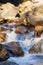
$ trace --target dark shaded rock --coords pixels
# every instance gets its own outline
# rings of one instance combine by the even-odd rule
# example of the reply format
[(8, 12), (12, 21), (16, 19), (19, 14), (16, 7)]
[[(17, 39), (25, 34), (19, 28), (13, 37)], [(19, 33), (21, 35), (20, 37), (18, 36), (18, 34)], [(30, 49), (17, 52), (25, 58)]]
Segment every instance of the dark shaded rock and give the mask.
[(19, 13), (17, 13), (15, 17), (20, 17)]
[(28, 33), (28, 29), (24, 26), (20, 26), (16, 27), (15, 33), (20, 34), (24, 34)]
[(3, 46), (4, 45), (0, 44), (0, 62), (5, 61), (9, 58), (9, 55), (7, 51)]
[(19, 44), (16, 42), (11, 42), (9, 43), (8, 43), (4, 45), (7, 50), (15, 56), (23, 56), (24, 54), (24, 53), (21, 48)]
[(41, 49), (37, 49), (33, 46), (29, 51), (30, 54), (35, 54), (39, 52), (40, 50)]
[(43, 45), (42, 40), (40, 41), (32, 46), (32, 47), (29, 51), (29, 53), (34, 54), (43, 53), (43, 47), (42, 49)]

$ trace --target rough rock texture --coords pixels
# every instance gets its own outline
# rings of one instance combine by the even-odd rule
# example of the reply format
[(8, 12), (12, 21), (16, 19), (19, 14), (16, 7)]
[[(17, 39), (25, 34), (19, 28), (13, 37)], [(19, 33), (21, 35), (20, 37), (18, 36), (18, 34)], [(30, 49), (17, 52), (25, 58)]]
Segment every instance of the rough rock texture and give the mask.
[(1, 43), (0, 46), (0, 62), (5, 61), (9, 58), (9, 55), (7, 51)]
[[(30, 24), (34, 25), (34, 26), (39, 24), (43, 24), (43, 4), (40, 4), (36, 6), (33, 10), (33, 12), (27, 12), (27, 20)], [(39, 17), (39, 15), (40, 15), (40, 16)]]
[(34, 35), (37, 36), (41, 36), (41, 34), (43, 31), (43, 25), (39, 25), (35, 26), (35, 28)]
[(14, 20), (16, 15), (18, 12), (18, 8), (14, 6), (14, 5), (10, 3), (7, 3), (0, 6), (0, 20), (4, 20), (2, 19), (7, 20)]
[[(31, 13), (32, 14), (34, 7), (37, 3), (31, 0), (28, 1), (24, 2), (18, 6), (19, 10), (20, 17), (23, 19), (23, 24), (26, 23), (26, 25), (29, 24), (30, 24), (29, 15), (27, 15)], [(27, 19), (28, 17), (28, 21)], [(27, 23), (27, 22), (28, 22), (29, 23)]]
[(15, 32), (15, 33), (20, 34), (24, 34), (28, 33), (28, 29), (24, 26), (17, 26)]
[(24, 53), (21, 48), (19, 44), (16, 42), (11, 42), (6, 44), (5, 43), (5, 48), (9, 51), (15, 56), (23, 56), (24, 54)]
[(27, 10), (29, 11), (25, 13), (26, 20), (28, 23), (29, 24), (33, 25), (35, 28), (35, 36), (38, 35), (39, 37), (43, 30), (43, 3), (36, 3), (36, 6), (34, 3), (34, 8), (33, 6), (31, 11)]
[(5, 42), (6, 40), (6, 33), (0, 33), (0, 42)]
[(25, 1), (27, 2), (24, 2), (18, 6), (19, 8), (20, 13), (28, 11), (28, 10), (31, 11), (31, 8), (33, 4), (33, 2), (29, 1)]
[(43, 53), (43, 40), (42, 38), (39, 42), (35, 43), (29, 51), (30, 52), (28, 53), (35, 54), (38, 53), (36, 54), (40, 53), (38, 54)]

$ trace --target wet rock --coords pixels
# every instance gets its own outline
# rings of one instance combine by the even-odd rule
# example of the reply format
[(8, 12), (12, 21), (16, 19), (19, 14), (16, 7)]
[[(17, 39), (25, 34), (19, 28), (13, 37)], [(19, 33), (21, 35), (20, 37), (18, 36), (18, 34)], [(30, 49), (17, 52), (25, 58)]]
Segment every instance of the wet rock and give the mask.
[(5, 27), (0, 26), (0, 32), (2, 32), (11, 31), (9, 32), (13, 31), (11, 27), (9, 27), (3, 26)]
[(20, 26), (16, 27), (15, 33), (20, 34), (24, 34), (28, 33), (28, 29), (24, 26)]
[(6, 33), (0, 33), (0, 42), (2, 42), (6, 41)]
[(0, 44), (0, 62), (5, 61), (9, 58), (9, 55), (7, 51), (3, 46), (4, 45)]
[(23, 56), (24, 54), (24, 52), (23, 52), (21, 47), (20, 46), (17, 42), (12, 42), (5, 44), (5, 48), (11, 53), (15, 56)]
[(29, 51), (29, 53), (34, 54), (38, 54), (43, 53), (43, 39), (39, 40), (39, 42), (35, 43)]
[(0, 27), (0, 32), (3, 31), (3, 27)]

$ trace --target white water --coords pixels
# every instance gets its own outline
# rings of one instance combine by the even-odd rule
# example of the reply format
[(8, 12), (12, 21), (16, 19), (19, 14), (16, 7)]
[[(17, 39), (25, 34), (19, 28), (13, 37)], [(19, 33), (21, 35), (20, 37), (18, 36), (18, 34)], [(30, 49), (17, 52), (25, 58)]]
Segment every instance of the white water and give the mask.
[[(18, 34), (17, 34), (13, 31), (15, 31), (15, 28), (11, 28), (14, 30), (11, 32), (8, 31), (4, 32), (7, 33), (7, 38), (6, 42), (3, 43), (5, 43), (13, 41), (18, 42), (19, 42), (20, 45), (24, 52), (25, 53), (23, 57), (11, 57), (6, 61), (15, 62), (20, 65), (27, 65), (40, 62), (43, 62), (43, 54), (29, 54), (29, 50), (33, 45), (38, 43), (39, 42), (41, 41), (39, 40), (43, 40), (43, 38), (42, 34), (40, 38), (35, 38), (31, 37), (34, 35), (34, 32), (31, 32), (27, 34), (22, 35)], [(11, 24), (9, 25), (13, 25), (15, 24)], [(5, 27), (4, 24), (3, 26)], [(29, 39), (26, 38), (31, 38)]]

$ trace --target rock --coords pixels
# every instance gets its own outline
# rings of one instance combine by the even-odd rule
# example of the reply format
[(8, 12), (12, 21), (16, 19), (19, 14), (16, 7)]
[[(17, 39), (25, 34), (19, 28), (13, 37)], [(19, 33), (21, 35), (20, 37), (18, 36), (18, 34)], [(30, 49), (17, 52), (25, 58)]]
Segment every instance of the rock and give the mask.
[(11, 31), (9, 32), (13, 31), (10, 25), (9, 27), (7, 26), (8, 27), (4, 26), (5, 27), (0, 26), (0, 32), (3, 33), (1, 32)]
[(43, 32), (43, 25), (37, 25), (36, 27), (35, 25), (34, 36), (41, 36), (41, 35)]
[(20, 46), (17, 42), (12, 42), (5, 44), (5, 48), (9, 51), (15, 56), (23, 56), (24, 54), (24, 52), (23, 52), (21, 47)]
[(28, 33), (28, 29), (24, 26), (17, 26), (15, 32), (15, 33), (20, 34), (24, 34)]
[(24, 2), (20, 4), (19, 4), (18, 8), (19, 6), (19, 11), (20, 13), (24, 12), (25, 13), (27, 11), (31, 11), (31, 8), (33, 4), (33, 2), (29, 1), (25, 1), (27, 2)]
[(5, 61), (9, 58), (9, 55), (7, 51), (1, 43), (0, 46), (0, 62)]
[(3, 30), (3, 27), (0, 26), (0, 32), (4, 31)]
[(18, 6), (19, 10), (19, 14), (22, 21), (20, 22), (23, 22), (24, 25), (28, 25), (29, 26), (30, 22), (31, 24), (29, 17), (30, 19), (29, 14), (32, 14), (33, 12), (33, 10), (35, 6), (35, 5), (38, 3), (32, 0), (30, 0), (22, 3)]
[(16, 15), (18, 12), (18, 7), (15, 7), (13, 4), (9, 3), (5, 3), (7, 4), (2, 4), (0, 7), (0, 22), (3, 21), (6, 23), (6, 21), (7, 23), (9, 19), (9, 22), (14, 20)]
[[(29, 23), (35, 26), (35, 25), (42, 24), (43, 24), (43, 3), (37, 3), (34, 7), (32, 11), (28, 11), (27, 13), (27, 17), (26, 18)], [(39, 17), (39, 15), (40, 15), (40, 16)]]
[(5, 42), (6, 40), (6, 33), (0, 33), (0, 42)]
[[(42, 39), (40, 40), (38, 41), (40, 42), (35, 43), (29, 51), (30, 54), (39, 54), (43, 53), (43, 39)], [(36, 39), (36, 41), (37, 41), (37, 40)]]

